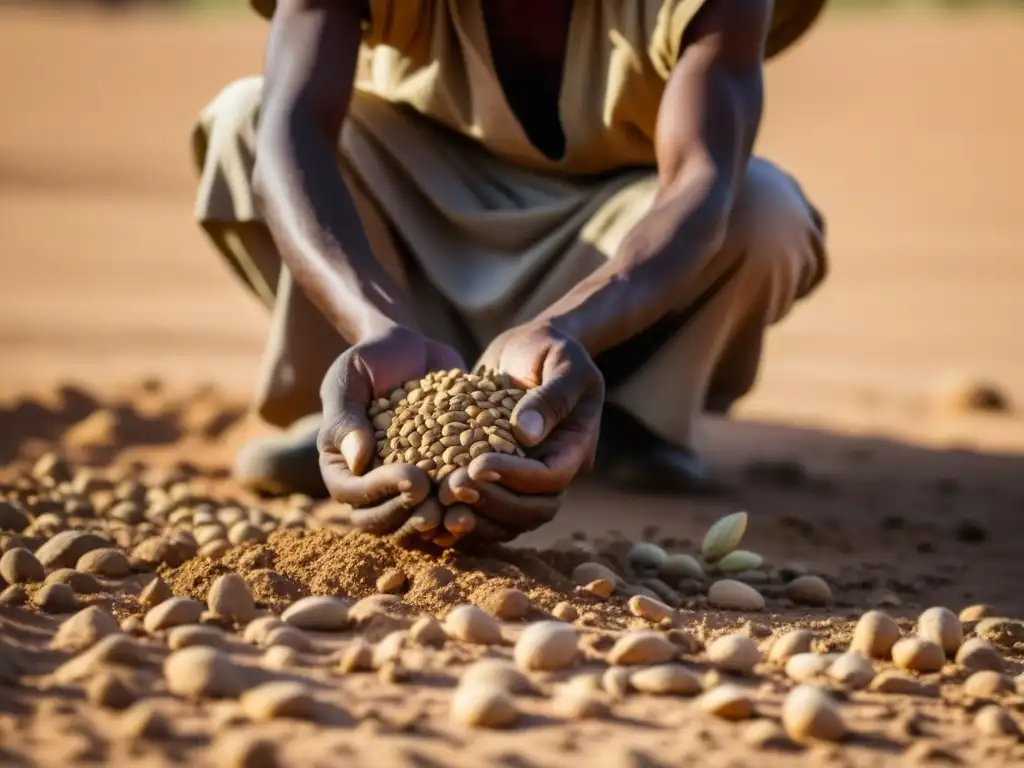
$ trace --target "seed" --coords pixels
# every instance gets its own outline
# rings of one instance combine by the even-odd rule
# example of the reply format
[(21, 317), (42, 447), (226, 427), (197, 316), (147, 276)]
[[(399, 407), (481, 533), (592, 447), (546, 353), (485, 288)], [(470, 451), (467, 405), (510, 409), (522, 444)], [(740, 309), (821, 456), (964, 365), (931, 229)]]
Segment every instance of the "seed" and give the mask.
[(572, 579), (576, 584), (583, 585), (587, 584), (598, 579), (605, 579), (611, 581), (617, 585), (622, 581), (618, 575), (604, 565), (594, 562), (584, 562), (577, 566), (572, 573)]
[(459, 686), (452, 696), (450, 713), (453, 720), (464, 725), (488, 728), (503, 728), (511, 726), (518, 718), (519, 714), (511, 697), (502, 690), (478, 686)]
[(808, 630), (799, 629), (791, 631), (780, 637), (772, 644), (769, 653), (769, 660), (780, 664), (796, 654), (807, 653), (811, 651), (811, 645), (814, 635)]
[(974, 717), (974, 726), (984, 737), (1003, 737), (1008, 736), (1019, 737), (1020, 730), (1010, 715), (998, 705), (992, 705), (984, 706)]
[(870, 685), (876, 673), (870, 661), (863, 655), (855, 651), (849, 651), (836, 659), (829, 667), (827, 673), (830, 678), (842, 685), (855, 689), (861, 689)]
[(634, 615), (644, 619), (653, 623), (658, 623), (665, 619), (672, 619), (675, 614), (674, 610), (669, 606), (657, 600), (652, 599), (643, 595), (635, 595), (629, 599), (627, 604), (630, 611)]
[(341, 599), (331, 596), (311, 596), (298, 600), (280, 616), (283, 621), (301, 629), (317, 631), (338, 631), (344, 628), (348, 622), (348, 607)]
[(667, 662), (675, 658), (678, 653), (677, 647), (662, 635), (652, 631), (636, 631), (624, 635), (617, 640), (607, 655), (607, 660), (609, 664), (618, 666), (643, 665), (657, 664)]
[(723, 556), (716, 564), (720, 572), (727, 573), (737, 573), (754, 570), (760, 567), (763, 563), (763, 557), (756, 553), (745, 550), (735, 550)]
[(708, 599), (711, 604), (722, 609), (750, 612), (763, 610), (765, 606), (764, 597), (754, 588), (738, 581), (726, 579), (713, 583), (708, 592)]
[(516, 451), (516, 445), (501, 437), (495, 434), (493, 434), (488, 436), (488, 442), (497, 452), (508, 454), (514, 454)]
[(120, 628), (116, 620), (108, 613), (97, 606), (90, 606), (81, 610), (63, 622), (58, 629), (50, 643), (50, 647), (56, 650), (77, 653), (93, 646), (104, 637), (120, 632)]
[(673, 554), (667, 556), (659, 570), (659, 576), (671, 582), (677, 582), (683, 579), (693, 579), (702, 580), (706, 577), (704, 570), (698, 561), (693, 556), (686, 554)]
[(668, 663), (649, 667), (635, 672), (629, 677), (629, 681), (633, 688), (643, 693), (659, 695), (673, 695), (692, 696), (700, 692), (702, 688), (700, 680), (694, 673), (679, 664)]
[(483, 659), (472, 664), (465, 669), (458, 683), (459, 687), (478, 687), (498, 690), (511, 694), (529, 694), (534, 692), (534, 687), (522, 672), (518, 670), (514, 664), (503, 659)]
[(897, 666), (903, 669), (920, 672), (935, 672), (940, 670), (945, 662), (945, 656), (939, 644), (913, 636), (912, 638), (904, 638), (896, 642), (891, 649), (892, 660)]
[(380, 413), (372, 418), (372, 424), (375, 429), (379, 429), (388, 430), (391, 426), (394, 415), (393, 411), (385, 411)]
[(838, 707), (825, 690), (817, 686), (801, 685), (794, 689), (787, 695), (783, 705), (782, 716), (783, 727), (790, 738), (797, 742), (818, 741), (836, 742), (843, 739), (848, 732)]
[(835, 656), (827, 654), (817, 654), (808, 652), (793, 655), (786, 661), (785, 670), (786, 676), (798, 682), (806, 682), (825, 674), (835, 660)]
[(747, 524), (747, 514), (743, 512), (738, 512), (722, 518), (712, 525), (707, 532), (701, 545), (701, 553), (705, 559), (710, 562), (717, 560), (732, 551), (737, 547), (745, 532)]
[(443, 426), (454, 423), (460, 423), (464, 425), (468, 422), (469, 418), (465, 412), (461, 411), (453, 411), (440, 415), (437, 419), (438, 424)]
[(963, 630), (959, 618), (951, 611), (944, 607), (933, 607), (924, 611), (919, 617), (917, 627), (917, 633), (919, 637), (938, 644), (947, 655), (954, 656), (963, 642)]
[(794, 579), (786, 585), (786, 593), (795, 603), (816, 606), (829, 604), (832, 600), (831, 588), (822, 578), (812, 575), (804, 575)]
[(635, 542), (627, 554), (627, 560), (632, 568), (638, 571), (657, 571), (665, 562), (668, 556), (662, 548), (648, 542)]
[(207, 604), (211, 612), (215, 615), (241, 624), (250, 621), (255, 613), (255, 606), (251, 592), (242, 577), (235, 573), (228, 573), (218, 577), (211, 587), (207, 599)]
[(533, 624), (526, 628), (516, 642), (513, 654), (516, 665), (522, 670), (554, 670), (568, 667), (576, 660), (578, 653), (578, 640), (576, 632), (570, 625), (555, 621), (542, 621)]
[(171, 692), (187, 698), (234, 698), (241, 692), (243, 685), (239, 671), (221, 651), (212, 648), (198, 646), (175, 651), (165, 659), (163, 668), (164, 676)]
[(385, 571), (376, 579), (376, 588), (378, 592), (385, 594), (392, 594), (398, 592), (404, 585), (406, 581), (406, 576), (401, 570), (392, 568)]
[(148, 611), (144, 620), (144, 629), (151, 634), (176, 626), (198, 623), (203, 610), (203, 604), (193, 599), (182, 597), (171, 597)]
[(708, 659), (719, 669), (745, 674), (749, 674), (761, 659), (760, 653), (755, 643), (750, 638), (743, 635), (734, 634), (720, 637), (713, 642), (707, 649)]
[(416, 462), (416, 467), (424, 471), (429, 472), (435, 470), (435, 464), (433, 459), (423, 459), (423, 460)]
[(605, 579), (596, 579), (584, 586), (583, 589), (596, 597), (606, 600), (610, 597), (614, 589), (614, 584), (611, 580)]
[(993, 645), (979, 638), (970, 638), (962, 644), (956, 655), (955, 660), (958, 665), (970, 671), (988, 670), (1002, 672), (1005, 666), (1003, 660)]
[(315, 701), (306, 685), (293, 681), (266, 682), (247, 691), (240, 697), (240, 703), (244, 712), (253, 722), (264, 722), (279, 718), (308, 719), (312, 717), (315, 706)]
[(1008, 676), (991, 670), (982, 670), (974, 673), (964, 682), (964, 692), (972, 696), (985, 698), (994, 696), (1000, 693), (1015, 690), (1015, 686)]
[(489, 645), (501, 643), (502, 639), (500, 628), (495, 619), (474, 605), (457, 605), (445, 616), (444, 628), (448, 636), (468, 643)]
[(900, 637), (900, 629), (894, 620), (886, 614), (877, 610), (872, 610), (862, 615), (856, 625), (850, 646), (850, 650), (855, 650), (870, 658), (876, 658), (883, 659), (889, 657), (892, 647)]
[(720, 684), (705, 692), (698, 700), (698, 704), (703, 711), (728, 720), (738, 720), (749, 719), (753, 714), (754, 709), (753, 702), (748, 693), (741, 687), (730, 684)]
[(467, 450), (460, 445), (454, 445), (449, 447), (443, 452), (442, 459), (445, 464), (452, 464), (456, 456), (465, 452)]
[(443, 436), (454, 436), (460, 438), (460, 445), (461, 443), (461, 434), (469, 430), (468, 425), (460, 422), (451, 422), (443, 426), (442, 433)]

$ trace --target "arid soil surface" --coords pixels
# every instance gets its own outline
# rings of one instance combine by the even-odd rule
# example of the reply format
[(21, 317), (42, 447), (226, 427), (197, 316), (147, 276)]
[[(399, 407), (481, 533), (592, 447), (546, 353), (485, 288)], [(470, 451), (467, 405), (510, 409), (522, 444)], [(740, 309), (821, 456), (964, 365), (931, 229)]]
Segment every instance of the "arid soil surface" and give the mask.
[[(545, 766), (1011, 764), (1024, 758), (1016, 736), (993, 736), (975, 718), (991, 701), (1024, 726), (1020, 624), (963, 625), (992, 642), (1003, 661), (1005, 693), (964, 685), (972, 663), (950, 659), (939, 671), (905, 673), (923, 685), (913, 695), (855, 688), (820, 674), (851, 733), (842, 742), (795, 745), (787, 738), (753, 739), (757, 721), (780, 722), (783, 700), (796, 681), (768, 658), (746, 676), (725, 669), (706, 649), (723, 633), (749, 634), (764, 650), (797, 626), (814, 631), (816, 652), (845, 651), (857, 616), (877, 606), (898, 619), (906, 636), (923, 608), (990, 604), (992, 616), (1024, 617), (1024, 415), (1024, 314), (1018, 294), (1024, 277), (1023, 105), (1006, 98), (1024, 64), (1024, 16), (830, 16), (806, 42), (769, 68), (767, 114), (759, 151), (793, 171), (828, 218), (833, 267), (828, 284), (770, 335), (761, 383), (733, 421), (708, 424), (706, 454), (730, 489), (726, 497), (700, 500), (633, 496), (583, 481), (556, 522), (507, 550), (465, 554), (407, 553), (384, 541), (344, 531), (339, 509), (301, 499), (267, 502), (244, 496), (226, 478), (234, 449), (261, 428), (246, 416), (246, 402), (268, 321), (260, 307), (240, 290), (191, 222), (190, 122), (202, 104), (230, 79), (258, 71), (265, 27), (250, 18), (170, 18), (27, 14), (5, 9), (0, 14), (3, 115), (0, 126), (0, 496), (1, 550), (34, 549), (56, 589), (41, 587), (26, 557), (0, 603), (0, 765), (457, 765)], [(443, 617), (460, 602), (493, 610), (498, 590), (514, 587), (530, 595), (529, 622), (556, 614), (576, 627), (581, 655), (569, 669), (530, 674), (539, 694), (512, 697), (521, 717), (509, 731), (472, 728), (453, 720), (451, 701), (464, 668), (480, 657), (509, 657), (525, 621), (501, 621), (501, 643), (481, 645), (450, 637), (440, 649), (407, 634), (417, 615)], [(647, 539), (674, 553), (697, 553), (709, 524), (739, 509), (750, 516), (741, 547), (764, 555), (764, 609), (747, 613), (709, 606), (707, 588), (718, 578), (675, 582), (662, 598), (680, 604), (664, 626), (631, 615), (624, 600), (646, 577), (624, 558), (630, 542)], [(659, 629), (703, 687), (737, 683), (753, 701), (753, 720), (733, 723), (707, 712), (697, 696), (591, 693), (593, 720), (567, 714), (562, 681), (606, 670), (615, 636), (639, 628)], [(391, 568), (408, 577), (397, 601), (366, 605), (328, 631), (303, 628), (266, 637), (188, 603), (168, 616), (141, 618), (157, 599), (154, 571), (177, 597), (205, 601), (217, 576), (240, 573), (261, 612), (277, 614), (307, 595), (335, 595), (350, 605), (377, 592), (376, 578)], [(1010, 407), (985, 414), (948, 402), (946, 377), (993, 383)], [(128, 557), (79, 558), (45, 543), (67, 528), (87, 529)], [(594, 558), (613, 568), (622, 583), (608, 602), (577, 587), (572, 568)], [(790, 562), (828, 580), (833, 599), (811, 606), (783, 580)], [(220, 646), (181, 675), (164, 659), (189, 643)], [(36, 459), (51, 450), (70, 459), (74, 479), (62, 484), (59, 467), (27, 480)], [(342, 671), (359, 638), (377, 648), (376, 671)], [(239, 692), (269, 681), (300, 683), (301, 688), (262, 690), (276, 705)], [(56, 633), (64, 618), (89, 604), (84, 631)], [(168, 632), (179, 622), (210, 627), (206, 632)], [(84, 579), (62, 568), (107, 569)]]

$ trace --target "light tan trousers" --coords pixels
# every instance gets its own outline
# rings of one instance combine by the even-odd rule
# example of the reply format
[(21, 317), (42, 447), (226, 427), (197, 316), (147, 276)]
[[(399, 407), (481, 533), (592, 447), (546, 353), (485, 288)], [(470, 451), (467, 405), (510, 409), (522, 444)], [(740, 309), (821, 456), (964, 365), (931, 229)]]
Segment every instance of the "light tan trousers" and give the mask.
[[(553, 178), (511, 167), (449, 131), (399, 107), (356, 93), (339, 144), (339, 164), (377, 257), (407, 289), (425, 332), (459, 349), (470, 363), (486, 342), (503, 329), (534, 316), (613, 255), (620, 240), (648, 209), (658, 188), (654, 169), (631, 170), (598, 180)], [(720, 410), (750, 390), (757, 374), (765, 328), (778, 321), (825, 276), (826, 266), (822, 220), (791, 177), (764, 159), (752, 159), (731, 218), (725, 245), (697, 270), (678, 311), (684, 320), (651, 354), (614, 373), (607, 396), (669, 442), (693, 450), (699, 449), (699, 416), (707, 409)], [(228, 85), (204, 110), (194, 132), (192, 152), (201, 178), (195, 215), (232, 267), (274, 314), (255, 397), (255, 408), (266, 421), (283, 427), (320, 408), (318, 389), (327, 367), (348, 346), (293, 282), (256, 205), (251, 187), (262, 79), (254, 76)]]

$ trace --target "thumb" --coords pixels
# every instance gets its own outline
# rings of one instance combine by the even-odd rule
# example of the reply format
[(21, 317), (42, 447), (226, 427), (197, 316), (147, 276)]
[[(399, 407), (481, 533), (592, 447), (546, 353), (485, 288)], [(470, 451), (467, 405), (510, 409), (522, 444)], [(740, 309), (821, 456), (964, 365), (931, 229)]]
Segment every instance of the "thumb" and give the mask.
[(339, 357), (325, 376), (321, 389), (321, 397), (324, 419), (318, 446), (321, 452), (340, 453), (353, 474), (362, 474), (369, 466), (375, 453), (374, 427), (367, 412), (373, 390), (355, 351), (351, 349)]
[(567, 372), (551, 379), (540, 386), (530, 390), (522, 397), (513, 412), (510, 420), (517, 440), (526, 447), (533, 447), (540, 443), (573, 411), (584, 391), (583, 381), (579, 377)]

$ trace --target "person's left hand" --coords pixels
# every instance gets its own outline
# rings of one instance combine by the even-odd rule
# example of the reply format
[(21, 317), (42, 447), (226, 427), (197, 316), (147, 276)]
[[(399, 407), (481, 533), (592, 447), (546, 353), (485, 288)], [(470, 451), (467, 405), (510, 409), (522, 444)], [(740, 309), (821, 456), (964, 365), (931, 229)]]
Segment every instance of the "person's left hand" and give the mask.
[(517, 441), (529, 454), (527, 458), (493, 452), (476, 457), (469, 465), (446, 476), (439, 490), (440, 502), (446, 506), (468, 505), (477, 517), (469, 537), (480, 540), (508, 540), (551, 521), (559, 509), (567, 487), (581, 469), (591, 467), (595, 456), (604, 396), (604, 378), (582, 344), (547, 325), (529, 324), (508, 330), (493, 340), (481, 357), (479, 364), (508, 375), (517, 387), (527, 390), (509, 418)]

